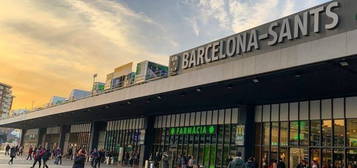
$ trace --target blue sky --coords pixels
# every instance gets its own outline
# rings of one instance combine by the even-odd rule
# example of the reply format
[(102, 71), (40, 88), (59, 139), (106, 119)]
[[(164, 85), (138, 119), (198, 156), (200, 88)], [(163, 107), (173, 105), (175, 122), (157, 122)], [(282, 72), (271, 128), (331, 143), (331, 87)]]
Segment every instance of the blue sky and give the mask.
[(149, 60), (168, 65), (168, 56), (203, 44), (262, 24), (325, 2), (328, 0), (139, 0), (12, 0), (2, 1), (0, 8), (0, 66), (0, 76), (1, 82), (12, 85), (16, 96), (14, 103), (14, 108), (25, 108), (30, 106), (34, 100), (36, 106), (48, 102), (51, 96), (67, 96), (72, 88), (89, 89), (91, 85), (92, 75), (98, 72), (99, 80), (104, 82), (106, 74), (112, 72), (114, 68), (132, 61), (136, 63), (145, 60)]

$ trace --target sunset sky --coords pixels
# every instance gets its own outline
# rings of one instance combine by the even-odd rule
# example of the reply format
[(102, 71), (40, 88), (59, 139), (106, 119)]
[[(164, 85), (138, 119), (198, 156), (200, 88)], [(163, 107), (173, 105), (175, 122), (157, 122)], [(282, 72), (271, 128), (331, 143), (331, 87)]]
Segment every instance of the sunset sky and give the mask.
[(24, 108), (31, 108), (32, 101), (36, 107), (47, 103), (53, 95), (67, 97), (73, 88), (90, 90), (93, 74), (98, 72), (98, 81), (104, 81), (105, 75), (118, 66), (132, 61), (136, 63), (145, 60), (149, 60), (167, 65), (169, 56), (176, 53), (216, 39), (221, 38), (316, 5), (328, 1), (326, 0), (176, 0), (56, 0), (0, 0), (0, 82), (13, 86), (14, 100), (13, 109)]

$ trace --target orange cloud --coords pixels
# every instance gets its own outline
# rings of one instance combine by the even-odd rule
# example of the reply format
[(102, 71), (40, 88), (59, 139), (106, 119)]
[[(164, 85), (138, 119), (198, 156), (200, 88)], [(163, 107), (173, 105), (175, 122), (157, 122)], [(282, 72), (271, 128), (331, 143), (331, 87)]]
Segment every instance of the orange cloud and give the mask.
[(131, 61), (138, 62), (147, 59), (166, 64), (168, 57), (159, 53), (154, 52), (138, 41), (135, 27), (137, 23), (149, 25), (162, 29), (160, 25), (148, 18), (134, 12), (118, 3), (107, 1), (80, 1), (76, 0), (50, 1), (45, 0), (31, 1), (14, 0), (2, 2), (0, 9), (0, 81), (13, 86), (13, 92), (16, 97), (13, 105), (13, 109), (26, 107), (30, 108), (33, 100), (37, 106), (47, 103), (52, 95), (67, 96), (72, 88), (90, 89), (93, 73), (99, 73), (99, 80), (103, 81), (106, 74), (112, 71), (114, 67)]

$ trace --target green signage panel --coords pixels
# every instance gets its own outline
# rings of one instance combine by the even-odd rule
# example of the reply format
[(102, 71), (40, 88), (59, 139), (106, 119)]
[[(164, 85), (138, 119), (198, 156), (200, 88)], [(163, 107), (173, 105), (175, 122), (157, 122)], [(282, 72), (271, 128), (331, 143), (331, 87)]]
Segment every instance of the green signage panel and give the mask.
[(193, 126), (191, 127), (184, 127), (170, 128), (170, 135), (194, 135), (211, 134), (215, 134), (216, 132), (216, 126)]

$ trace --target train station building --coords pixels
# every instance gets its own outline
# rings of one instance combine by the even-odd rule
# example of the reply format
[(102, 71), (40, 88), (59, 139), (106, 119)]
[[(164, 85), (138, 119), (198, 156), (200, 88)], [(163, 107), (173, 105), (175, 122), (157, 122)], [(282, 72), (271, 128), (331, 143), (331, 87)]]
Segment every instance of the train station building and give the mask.
[(245, 159), (254, 155), (260, 167), (264, 167), (272, 161), (281, 159), (288, 167), (295, 168), (300, 161), (304, 160), (310, 164), (317, 163), (321, 167), (357, 167), (357, 0), (335, 0), (300, 12), (231, 36), (223, 38), (171, 56), (169, 60), (169, 75), (157, 80), (148, 81), (94, 95), (87, 98), (70, 102), (14, 117), (0, 120), (0, 126), (23, 129), (22, 143), (26, 149), (29, 145), (60, 146), (65, 152), (70, 146), (83, 147), (87, 149), (102, 148), (113, 153), (116, 162), (123, 162), (126, 154), (137, 154), (140, 159), (138, 163), (141, 167), (151, 154), (161, 154), (165, 152), (169, 154), (171, 167), (175, 167), (176, 158), (180, 155), (190, 155), (195, 157), (199, 165), (209, 168), (223, 168), (228, 166), (228, 157), (235, 156), (238, 151), (242, 152)]

